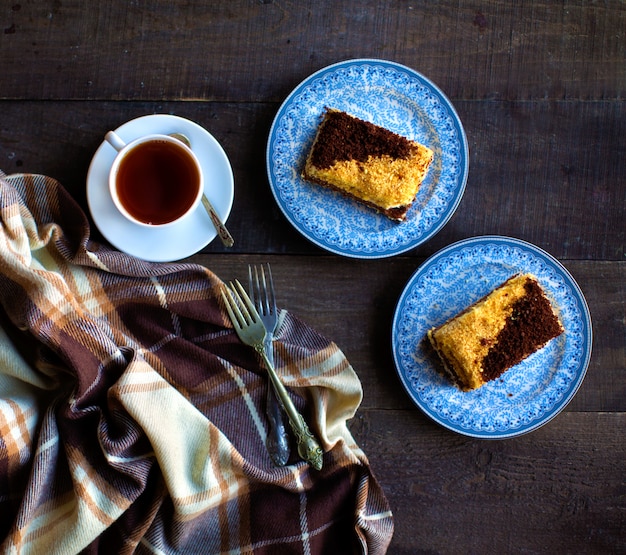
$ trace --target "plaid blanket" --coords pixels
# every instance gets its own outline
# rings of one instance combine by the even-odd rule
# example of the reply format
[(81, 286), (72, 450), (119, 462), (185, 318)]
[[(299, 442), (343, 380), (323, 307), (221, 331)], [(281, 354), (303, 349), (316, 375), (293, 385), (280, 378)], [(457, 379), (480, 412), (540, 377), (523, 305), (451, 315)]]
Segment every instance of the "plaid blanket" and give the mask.
[(0, 552), (5, 553), (69, 554), (74, 553), (207, 553), (295, 553), (310, 554), (385, 553), (393, 532), (392, 517), (385, 496), (345, 424), (356, 412), (362, 393), (358, 378), (338, 347), (283, 310), (275, 351), (277, 370), (325, 450), (323, 470), (317, 471), (295, 457), (287, 467), (274, 467), (265, 449), (266, 427), (264, 405), (268, 379), (253, 349), (241, 345), (216, 297), (221, 281), (203, 266), (179, 263), (161, 264), (143, 262), (91, 240), (88, 219), (59, 183), (47, 177), (24, 174), (9, 176), (0, 173), (0, 522)]

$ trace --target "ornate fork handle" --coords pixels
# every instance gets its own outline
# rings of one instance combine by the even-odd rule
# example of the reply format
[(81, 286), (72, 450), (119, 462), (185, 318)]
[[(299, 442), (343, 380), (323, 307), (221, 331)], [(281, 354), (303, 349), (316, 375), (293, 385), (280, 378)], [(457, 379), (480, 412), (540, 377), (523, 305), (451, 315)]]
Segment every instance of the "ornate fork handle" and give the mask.
[(284, 386), (278, 377), (272, 364), (267, 355), (264, 344), (261, 342), (253, 345), (254, 349), (261, 355), (265, 363), (273, 387), (276, 392), (279, 401), (287, 414), (291, 428), (295, 436), (299, 455), (319, 471), (322, 467), (323, 451), (314, 437), (304, 419), (295, 407)]
[[(267, 387), (266, 400), (266, 413), (269, 425), (268, 434), (266, 442), (267, 448), (271, 458), (277, 466), (285, 466), (288, 462), (290, 454), (290, 450), (289, 439), (287, 429), (287, 418), (278, 399), (275, 389), (271, 384), (271, 380)], [(266, 354), (271, 362), (274, 360), (272, 354), (273, 344), (271, 336), (268, 331), (264, 344)]]

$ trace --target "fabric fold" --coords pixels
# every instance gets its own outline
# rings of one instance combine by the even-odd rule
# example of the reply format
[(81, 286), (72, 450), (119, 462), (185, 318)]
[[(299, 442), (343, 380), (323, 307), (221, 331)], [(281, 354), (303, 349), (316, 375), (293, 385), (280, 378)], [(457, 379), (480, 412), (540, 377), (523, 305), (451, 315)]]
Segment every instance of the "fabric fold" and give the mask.
[(358, 377), (338, 347), (284, 310), (276, 344), (276, 366), (294, 401), (321, 440), (325, 451), (323, 468), (319, 473), (295, 457), (287, 467), (274, 467), (265, 448), (267, 425), (264, 408), (267, 377), (254, 351), (240, 344), (217, 297), (222, 282), (211, 270), (192, 263), (147, 263), (90, 240), (89, 220), (62, 186), (49, 177), (26, 174), (7, 176), (0, 172), (0, 469), (0, 551), (4, 553), (250, 553), (385, 553), (394, 529), (390, 508), (365, 456), (348, 431), (347, 421), (355, 415), (362, 393)]

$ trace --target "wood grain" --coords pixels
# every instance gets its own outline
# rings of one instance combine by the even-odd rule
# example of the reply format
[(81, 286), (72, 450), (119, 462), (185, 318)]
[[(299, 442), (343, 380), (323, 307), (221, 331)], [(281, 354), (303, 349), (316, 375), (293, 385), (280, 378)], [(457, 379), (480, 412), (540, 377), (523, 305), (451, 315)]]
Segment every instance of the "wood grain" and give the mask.
[[(455, 216), (434, 239), (413, 250), (412, 254), (425, 256), (452, 242), (466, 237), (489, 234), (508, 235), (532, 242), (557, 257), (566, 259), (623, 260), (626, 253), (626, 227), (623, 220), (626, 192), (624, 177), (625, 141), (615, 139), (626, 135), (626, 104), (622, 102), (464, 102), (455, 103), (467, 133), (470, 150), (470, 172), (465, 194)], [(197, 122), (214, 135), (230, 157), (235, 177), (235, 199), (229, 227), (236, 241), (235, 252), (299, 253), (318, 254), (324, 253), (303, 238), (288, 222), (277, 205), (269, 187), (265, 163), (266, 142), (271, 124), (278, 108), (275, 104), (231, 104), (196, 102), (155, 103), (3, 101), (0, 129), (0, 168), (7, 173), (22, 172), (44, 173), (60, 180), (85, 207), (85, 181), (90, 160), (106, 132), (135, 117), (151, 113), (173, 113)], [(219, 244), (209, 246), (207, 252), (225, 251)]]
[(443, 1), (412, 4), (397, 0), (382, 3), (375, 0), (361, 2), (269, 1), (192, 2), (177, 0), (166, 2), (110, 2), (86, 3), (79, 0), (59, 0), (43, 3), (14, 1), (1, 8), (0, 50), (3, 54), (0, 99), (102, 99), (131, 100), (280, 101), (300, 80), (329, 63), (360, 56), (393, 59), (426, 74), (453, 99), (550, 100), (574, 99), (599, 100), (623, 98), (626, 84), (624, 53), (626, 10), (619, 0), (562, 4), (539, 0), (521, 3), (501, 1)]
[(390, 550), (394, 555), (422, 553), (622, 553), (626, 544), (624, 537), (624, 481), (615, 479), (615, 468), (622, 469), (626, 455), (624, 443), (614, 444), (614, 431), (626, 427), (624, 413), (567, 413), (533, 433), (504, 441), (488, 441), (465, 438), (431, 426), (421, 414), (398, 410), (366, 410), (360, 412), (350, 429), (369, 455), (370, 462), (389, 498), (396, 521), (396, 531)]

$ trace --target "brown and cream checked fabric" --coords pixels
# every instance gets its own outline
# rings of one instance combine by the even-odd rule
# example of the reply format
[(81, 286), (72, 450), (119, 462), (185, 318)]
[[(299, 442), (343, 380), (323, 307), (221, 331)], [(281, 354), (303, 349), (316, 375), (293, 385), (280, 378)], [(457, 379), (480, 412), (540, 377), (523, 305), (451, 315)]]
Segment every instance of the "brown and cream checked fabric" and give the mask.
[(276, 345), (276, 364), (297, 405), (324, 446), (324, 469), (318, 472), (296, 458), (285, 468), (274, 467), (265, 449), (266, 424), (263, 406), (268, 381), (253, 350), (240, 344), (217, 300), (218, 277), (202, 266), (181, 263), (159, 264), (143, 262), (90, 240), (89, 223), (80, 208), (57, 182), (39, 175), (0, 176), (0, 552), (20, 554), (122, 553), (195, 554), (275, 553), (314, 554), (385, 553), (393, 531), (392, 515), (383, 493), (346, 425), (361, 401), (360, 382), (339, 348), (284, 310)]

